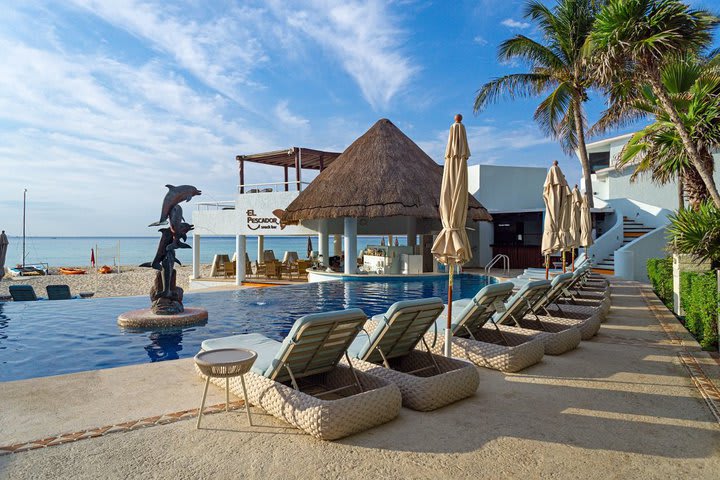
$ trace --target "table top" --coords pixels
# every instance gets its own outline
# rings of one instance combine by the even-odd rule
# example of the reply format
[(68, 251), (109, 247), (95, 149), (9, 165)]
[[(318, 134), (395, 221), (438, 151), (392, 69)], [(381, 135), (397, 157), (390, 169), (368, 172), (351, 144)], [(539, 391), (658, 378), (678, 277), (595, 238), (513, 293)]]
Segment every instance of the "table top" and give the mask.
[(234, 365), (239, 364), (249, 364), (248, 368), (253, 364), (258, 354), (252, 350), (237, 348), (226, 348), (200, 352), (195, 357), (195, 361), (198, 366), (205, 366), (209, 367)]

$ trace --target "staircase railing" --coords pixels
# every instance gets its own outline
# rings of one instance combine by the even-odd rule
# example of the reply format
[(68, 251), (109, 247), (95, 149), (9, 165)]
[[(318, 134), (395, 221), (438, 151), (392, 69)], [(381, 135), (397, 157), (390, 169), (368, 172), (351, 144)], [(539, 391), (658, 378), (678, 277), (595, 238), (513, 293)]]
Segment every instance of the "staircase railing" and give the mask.
[(496, 254), (491, 260), (485, 267), (485, 275), (489, 275), (490, 271), (495, 264), (502, 260), (502, 271), (506, 276), (509, 275), (510, 265), (510, 260), (508, 255), (502, 254)]

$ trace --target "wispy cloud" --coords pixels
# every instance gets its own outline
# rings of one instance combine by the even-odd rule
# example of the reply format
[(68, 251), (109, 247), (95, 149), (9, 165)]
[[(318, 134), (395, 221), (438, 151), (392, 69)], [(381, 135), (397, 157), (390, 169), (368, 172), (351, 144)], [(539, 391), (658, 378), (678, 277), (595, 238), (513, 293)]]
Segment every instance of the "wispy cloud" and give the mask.
[(473, 38), (473, 42), (479, 45), (484, 46), (488, 44), (488, 42), (486, 39), (479, 35), (477, 35)]
[(285, 100), (280, 102), (275, 106), (274, 111), (276, 118), (282, 123), (293, 128), (308, 128), (310, 123), (308, 119), (302, 117), (292, 113), (289, 109), (289, 102)]
[[(155, 48), (172, 56), (179, 65), (190, 72), (209, 87), (240, 103), (246, 103), (239, 92), (239, 86), (257, 85), (250, 78), (251, 69), (268, 60), (260, 42), (247, 25), (253, 25), (260, 12), (249, 8), (232, 7), (222, 16), (212, 17), (205, 21), (199, 21), (182, 9), (169, 8), (165, 2), (126, 0), (109, 1), (97, 0), (71, 0), (78, 6), (91, 12), (110, 24), (123, 29), (144, 40), (152, 42)], [(204, 4), (198, 8), (208, 7)]]
[[(544, 136), (532, 123), (521, 123), (514, 125), (505, 125), (501, 127), (494, 125), (473, 125), (467, 126), (468, 141), (471, 153), (470, 163), (486, 163), (501, 158), (507, 159), (512, 156), (507, 153), (513, 151), (519, 151), (531, 147), (551, 144), (552, 140)], [(439, 163), (444, 163), (444, 155), (449, 129), (435, 132), (434, 137), (418, 142), (419, 146), (434, 159)]]
[(530, 24), (526, 22), (517, 21), (517, 20), (511, 18), (507, 18), (502, 21), (501, 20), (501, 24), (509, 28), (514, 29), (526, 29), (530, 27)]
[(391, 100), (405, 88), (420, 69), (403, 51), (402, 42), (407, 34), (400, 28), (387, 3), (377, 0), (361, 1), (329, 0), (314, 0), (309, 2), (293, 2), (272, 0), (271, 5), (277, 16), (298, 32), (314, 40), (335, 58), (359, 86), (364, 97), (375, 109), (387, 108)]

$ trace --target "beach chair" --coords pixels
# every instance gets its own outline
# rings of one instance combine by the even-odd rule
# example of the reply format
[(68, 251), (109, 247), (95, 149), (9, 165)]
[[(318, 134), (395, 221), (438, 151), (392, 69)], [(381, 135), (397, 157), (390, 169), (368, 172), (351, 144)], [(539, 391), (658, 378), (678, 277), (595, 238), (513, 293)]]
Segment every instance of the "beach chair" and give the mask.
[[(454, 309), (451, 321), (451, 330), (453, 335), (451, 352), (453, 357), (469, 360), (476, 365), (506, 372), (516, 372), (541, 361), (545, 350), (544, 339), (535, 334), (502, 331), (497, 325), (489, 321), (498, 309), (504, 309), (504, 303), (512, 292), (513, 284), (508, 282), (486, 286), (461, 308)], [(447, 318), (447, 310), (436, 321), (437, 331), (444, 332)], [(442, 354), (443, 342), (439, 341), (432, 349), (434, 353)], [(426, 339), (430, 342), (429, 336), (435, 333), (426, 333)], [(454, 301), (452, 306), (458, 305)]]
[[(391, 306), (385, 314), (377, 315), (365, 324), (365, 331), (360, 333), (348, 350), (352, 363), (355, 368), (395, 383), (401, 389), (403, 406), (420, 411), (429, 411), (442, 407), (473, 395), (479, 384), (479, 376), (475, 366), (467, 362), (433, 354), (424, 336), (445, 308), (440, 298), (430, 298), (397, 302)], [(425, 350), (415, 349), (422, 343)]]
[(296, 269), (297, 267), (298, 276), (301, 277), (306, 277), (307, 279), (308, 274), (307, 270), (312, 267), (312, 262), (308, 260), (298, 260)]
[(225, 278), (233, 277), (236, 276), (236, 265), (235, 261), (228, 261), (224, 262), (224, 274)]
[[(558, 278), (562, 277), (562, 287), (559, 292), (563, 294), (560, 298), (578, 305), (593, 306), (600, 306), (603, 311), (603, 315), (606, 314), (610, 306), (610, 291), (606, 282), (593, 285), (588, 283), (588, 277), (590, 273), (590, 265), (582, 267), (574, 272), (557, 275), (553, 277), (553, 281), (559, 282)], [(530, 282), (545, 278), (543, 276), (532, 276), (523, 275), (511, 280), (517, 289)]]
[(565, 283), (553, 303), (557, 305), (561, 304), (576, 305), (601, 308), (603, 318), (609, 310), (611, 302), (610, 297), (610, 291), (607, 287), (603, 289), (595, 290), (588, 289), (584, 287), (584, 283), (587, 279), (588, 274), (590, 270), (588, 267), (567, 275), (571, 275), (570, 280)]
[(576, 327), (580, 331), (582, 340), (588, 340), (596, 335), (605, 316), (606, 312), (601, 305), (579, 305), (559, 303), (566, 289), (572, 282), (572, 274), (563, 274), (554, 278), (551, 282), (551, 287), (547, 292), (532, 308), (532, 315), (538, 322), (564, 324)]
[(49, 300), (63, 300), (72, 299), (71, 291), (68, 285), (47, 285), (46, 289)]
[(282, 267), (280, 263), (276, 260), (272, 260), (270, 261), (266, 261), (265, 266), (265, 276), (268, 278), (274, 277), (281, 280), (282, 274)]
[(8, 288), (13, 301), (37, 301), (38, 299), (32, 286), (30, 285), (10, 285)]
[(546, 280), (539, 280), (526, 284), (508, 300), (505, 306), (505, 311), (495, 313), (491, 320), (502, 330), (514, 331), (515, 327), (525, 330), (536, 331), (541, 333), (545, 343), (545, 354), (556, 355), (564, 353), (577, 347), (581, 340), (581, 331), (574, 326), (563, 322), (558, 323), (551, 320), (541, 321), (534, 312), (545, 298), (551, 287), (551, 282)]
[[(397, 416), (401, 407), (401, 393), (397, 386), (388, 381), (353, 368), (352, 363), (338, 364), (343, 357), (347, 357), (347, 348), (355, 339), (368, 317), (359, 308), (340, 311), (311, 314), (297, 320), (284, 340), (280, 342), (258, 334), (249, 334), (206, 340), (202, 344), (203, 351), (225, 348), (245, 348), (257, 352), (257, 358), (250, 372), (245, 375), (249, 402), (262, 408), (271, 414), (320, 439), (333, 440), (388, 422)], [(240, 378), (232, 378), (230, 382), (230, 391), (241, 397), (242, 389)], [(219, 386), (224, 387), (225, 379), (210, 379)]]

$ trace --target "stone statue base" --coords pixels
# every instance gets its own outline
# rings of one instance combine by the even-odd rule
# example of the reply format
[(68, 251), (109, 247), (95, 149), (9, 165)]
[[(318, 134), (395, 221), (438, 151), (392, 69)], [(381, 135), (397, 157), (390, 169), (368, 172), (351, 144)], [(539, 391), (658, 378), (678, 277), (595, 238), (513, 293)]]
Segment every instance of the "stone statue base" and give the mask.
[(150, 292), (150, 297), (152, 302), (151, 307), (153, 313), (157, 315), (175, 315), (183, 312), (184, 308), (182, 303), (183, 295), (183, 289), (176, 286), (176, 271), (174, 268), (171, 275), (170, 286), (168, 293), (163, 291), (163, 271), (157, 272), (153, 286)]
[(130, 328), (158, 328), (178, 326), (203, 325), (207, 323), (208, 315), (207, 310), (200, 308), (185, 308), (182, 313), (171, 315), (167, 314), (157, 315), (149, 308), (125, 312), (118, 317), (118, 323), (121, 327)]

